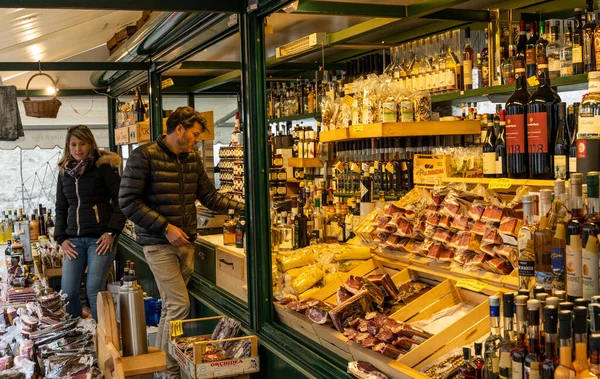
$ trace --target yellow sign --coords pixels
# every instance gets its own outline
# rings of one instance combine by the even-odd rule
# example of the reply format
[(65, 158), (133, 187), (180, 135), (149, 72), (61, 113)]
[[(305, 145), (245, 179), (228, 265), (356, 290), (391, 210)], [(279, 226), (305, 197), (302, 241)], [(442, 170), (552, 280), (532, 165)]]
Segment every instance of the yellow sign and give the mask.
[(357, 124), (359, 125), (353, 125), (353, 131), (356, 132), (362, 132), (363, 130), (363, 125), (361, 124)]
[(513, 181), (512, 179), (504, 178), (500, 178), (496, 179), (492, 179), (490, 182), (489, 187), (491, 189), (508, 189), (513, 185)]
[(353, 162), (352, 162), (350, 167), (353, 172), (358, 173), (360, 174), (361, 172), (361, 167), (357, 164)]
[(344, 164), (342, 162), (338, 161), (334, 166), (334, 168), (341, 172), (342, 172), (344, 168)]
[(172, 337), (176, 337), (182, 335), (183, 333), (182, 321), (180, 320), (176, 320), (174, 321), (170, 321), (170, 332)]
[(487, 287), (487, 284), (483, 283), (483, 282), (473, 279), (462, 279), (458, 281), (457, 280), (456, 287), (462, 288), (470, 290), (476, 292), (480, 292)]
[(413, 168), (414, 183), (419, 184), (438, 184), (443, 178), (448, 176), (451, 171), (450, 162), (450, 157), (445, 155), (418, 154), (414, 156), (414, 170)]
[(385, 168), (389, 173), (394, 174), (395, 170), (394, 169), (394, 165), (390, 162), (388, 162), (385, 167)]
[(174, 82), (172, 78), (169, 78), (162, 81), (161, 84), (162, 89), (164, 89), (174, 85)]
[(532, 76), (528, 78), (527, 77), (527, 82), (529, 86), (538, 86), (539, 84), (539, 82), (536, 76)]

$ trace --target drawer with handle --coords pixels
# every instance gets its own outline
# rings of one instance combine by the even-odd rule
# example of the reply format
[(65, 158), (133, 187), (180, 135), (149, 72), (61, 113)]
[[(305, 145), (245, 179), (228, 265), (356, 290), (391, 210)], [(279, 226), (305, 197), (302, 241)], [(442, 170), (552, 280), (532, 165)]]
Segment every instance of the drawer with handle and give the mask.
[(216, 253), (216, 259), (217, 269), (239, 280), (245, 280), (246, 273), (245, 272), (245, 256), (236, 254), (219, 248), (217, 248)]

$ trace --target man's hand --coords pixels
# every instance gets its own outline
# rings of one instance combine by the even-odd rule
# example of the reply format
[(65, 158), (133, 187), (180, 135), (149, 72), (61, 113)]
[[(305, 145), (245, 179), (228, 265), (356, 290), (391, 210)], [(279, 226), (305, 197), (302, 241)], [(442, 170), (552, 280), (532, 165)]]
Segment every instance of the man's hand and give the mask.
[(165, 235), (167, 239), (173, 246), (177, 247), (185, 245), (190, 243), (188, 235), (179, 228), (171, 224), (169, 224), (166, 231)]

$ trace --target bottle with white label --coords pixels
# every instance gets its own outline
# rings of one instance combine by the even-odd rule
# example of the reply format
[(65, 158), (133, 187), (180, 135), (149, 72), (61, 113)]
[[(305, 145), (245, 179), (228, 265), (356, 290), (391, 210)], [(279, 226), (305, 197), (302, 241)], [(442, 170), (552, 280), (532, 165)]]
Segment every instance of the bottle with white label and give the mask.
[(567, 286), (567, 300), (573, 302), (575, 299), (583, 297), (582, 276), (582, 246), (580, 233), (583, 220), (583, 210), (582, 183), (583, 175), (579, 173), (573, 173), (570, 178), (571, 188), (571, 218), (567, 225), (566, 267), (567, 279), (566, 288)]
[(587, 177), (588, 200), (587, 213), (581, 228), (582, 259), (583, 298), (590, 300), (592, 296), (598, 295), (599, 285), (599, 258), (600, 246), (599, 242), (600, 228), (600, 213), (599, 180), (600, 172), (588, 172)]
[(483, 171), (484, 177), (489, 178), (496, 178), (496, 151), (495, 147), (496, 135), (494, 129), (493, 115), (489, 114), (488, 116), (487, 127), (485, 138), (483, 145)]

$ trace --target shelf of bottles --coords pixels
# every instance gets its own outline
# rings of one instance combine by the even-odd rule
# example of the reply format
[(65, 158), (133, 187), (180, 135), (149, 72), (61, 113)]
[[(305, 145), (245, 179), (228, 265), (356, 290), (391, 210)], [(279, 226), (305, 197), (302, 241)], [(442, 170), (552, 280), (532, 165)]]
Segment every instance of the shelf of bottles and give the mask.
[(220, 177), (219, 175), (220, 185), (219, 192), (225, 194), (229, 194), (233, 199), (244, 202), (244, 193), (245, 189), (244, 182), (244, 163), (243, 146), (229, 146), (227, 147), (221, 147), (219, 151), (219, 160), (218, 167), (220, 171)]
[(318, 94), (324, 91), (322, 81), (301, 79), (291, 82), (270, 82), (267, 92), (267, 117), (270, 122), (282, 122), (299, 120), (311, 118), (320, 118), (321, 115), (318, 103)]

